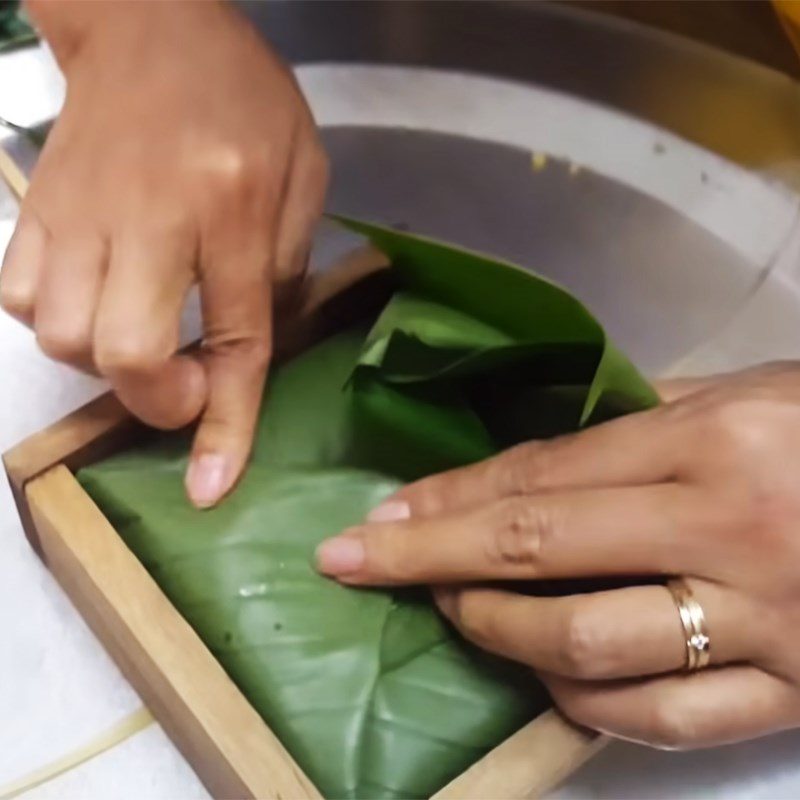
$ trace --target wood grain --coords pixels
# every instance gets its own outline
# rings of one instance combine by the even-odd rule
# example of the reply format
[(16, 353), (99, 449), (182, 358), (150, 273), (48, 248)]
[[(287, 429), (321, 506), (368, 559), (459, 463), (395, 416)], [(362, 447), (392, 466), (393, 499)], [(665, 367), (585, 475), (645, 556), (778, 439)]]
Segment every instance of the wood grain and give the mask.
[(144, 427), (134, 420), (113, 394), (105, 394), (46, 429), (30, 437), (3, 455), (3, 462), (26, 536), (37, 554), (46, 560), (40, 544), (36, 527), (32, 522), (24, 490), (27, 483), (55, 465), (64, 464), (75, 470), (123, 448), (144, 431)]
[(604, 746), (607, 740), (593, 732), (576, 727), (552, 709), (545, 713), (510, 737), (437, 793), (432, 800), (473, 800), (477, 798), (538, 798), (550, 790)]
[(30, 482), (25, 492), (49, 567), (86, 620), (213, 795), (220, 798), (262, 798), (312, 800), (321, 796), (216, 661), (191, 627), (181, 617), (65, 466), (57, 466)]

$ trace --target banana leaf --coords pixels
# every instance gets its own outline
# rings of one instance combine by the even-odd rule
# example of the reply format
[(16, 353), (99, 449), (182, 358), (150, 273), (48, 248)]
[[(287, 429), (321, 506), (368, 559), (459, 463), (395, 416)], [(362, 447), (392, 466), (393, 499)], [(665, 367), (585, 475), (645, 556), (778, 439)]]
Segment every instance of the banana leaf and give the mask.
[(546, 693), (527, 669), (481, 652), (461, 639), (434, 611), (425, 590), (362, 590), (342, 587), (317, 575), (312, 556), (319, 541), (356, 522), (408, 478), (482, 458), (546, 425), (551, 433), (570, 430), (617, 413), (646, 407), (656, 400), (648, 384), (606, 340), (601, 327), (568, 293), (520, 269), (416, 237), (348, 220), (392, 256), (397, 292), (380, 316), (332, 337), (274, 371), (267, 391), (248, 472), (232, 495), (213, 511), (197, 512), (185, 499), (182, 480), (190, 441), (187, 434), (168, 434), (80, 471), (79, 479), (127, 543), (325, 796), (341, 798), (419, 798), (428, 796), (549, 705)]
[(652, 388), (609, 340), (600, 324), (576, 298), (559, 286), (514, 265), (439, 242), (352, 219), (336, 217), (343, 225), (365, 236), (390, 257), (399, 288), (369, 334), (352, 378), (363, 430), (375, 446), (371, 463), (409, 480), (491, 455), (495, 450), (533, 438), (545, 438), (656, 404), (657, 398)]
[(0, 0), (0, 53), (37, 42), (37, 35), (29, 23), (17, 0)]

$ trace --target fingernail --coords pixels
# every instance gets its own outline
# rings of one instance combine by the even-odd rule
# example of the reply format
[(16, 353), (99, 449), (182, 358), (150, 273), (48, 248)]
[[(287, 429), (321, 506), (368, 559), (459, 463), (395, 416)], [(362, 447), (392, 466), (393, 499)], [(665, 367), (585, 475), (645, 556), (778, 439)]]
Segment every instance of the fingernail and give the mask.
[(323, 542), (316, 550), (317, 569), (324, 574), (335, 576), (344, 575), (357, 571), (363, 565), (365, 558), (365, 549), (362, 541), (354, 537), (340, 536)]
[(228, 465), (228, 460), (225, 456), (218, 454), (203, 454), (191, 461), (187, 472), (186, 481), (187, 492), (192, 503), (199, 508), (204, 509), (215, 505), (229, 488)]
[(368, 513), (367, 517), (367, 521), (372, 523), (389, 522), (405, 520), (410, 518), (410, 507), (408, 503), (404, 501), (389, 500), (381, 504)]

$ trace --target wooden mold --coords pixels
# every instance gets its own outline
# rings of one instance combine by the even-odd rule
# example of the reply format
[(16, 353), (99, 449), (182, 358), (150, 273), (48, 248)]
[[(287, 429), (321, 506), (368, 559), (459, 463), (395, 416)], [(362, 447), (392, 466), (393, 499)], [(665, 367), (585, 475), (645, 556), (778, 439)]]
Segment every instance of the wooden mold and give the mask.
[[(105, 647), (214, 797), (305, 800), (322, 796), (157, 585), (74, 477), (76, 470), (127, 446), (144, 432), (112, 394), (106, 394), (5, 453), (3, 460), (27, 538)], [(434, 795), (447, 800), (483, 798), (506, 799), (540, 796), (583, 763), (603, 745), (604, 738), (578, 728), (551, 709), (521, 729)], [(277, 350), (279, 359), (291, 356), (355, 320), (377, 312), (390, 294), (384, 255), (365, 247), (311, 280), (306, 305), (293, 323), (280, 331)]]

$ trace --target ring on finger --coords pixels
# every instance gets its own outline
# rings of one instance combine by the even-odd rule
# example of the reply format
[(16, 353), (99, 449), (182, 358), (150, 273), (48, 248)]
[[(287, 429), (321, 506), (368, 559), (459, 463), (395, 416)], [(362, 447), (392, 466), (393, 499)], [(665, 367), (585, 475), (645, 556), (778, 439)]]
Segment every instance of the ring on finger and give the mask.
[(706, 668), (710, 662), (710, 641), (704, 611), (685, 579), (681, 578), (675, 578), (667, 581), (667, 588), (672, 596), (679, 614), (686, 645), (686, 661), (684, 667), (685, 671), (692, 672)]

